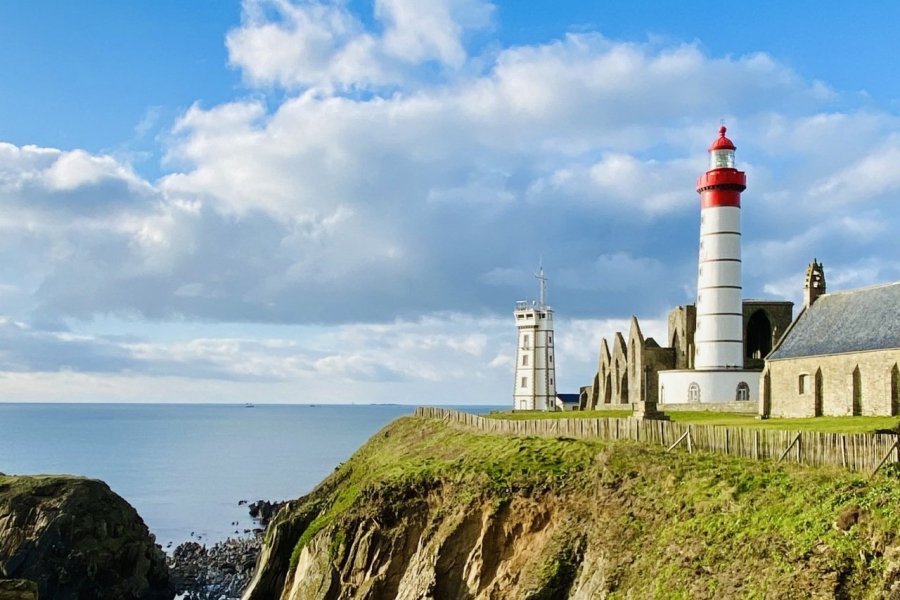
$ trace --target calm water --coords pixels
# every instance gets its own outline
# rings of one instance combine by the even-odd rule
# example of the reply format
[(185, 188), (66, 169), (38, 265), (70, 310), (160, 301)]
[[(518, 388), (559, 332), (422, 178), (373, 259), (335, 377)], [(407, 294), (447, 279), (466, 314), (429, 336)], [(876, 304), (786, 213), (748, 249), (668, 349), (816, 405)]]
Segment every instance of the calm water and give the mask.
[[(102, 479), (136, 508), (163, 546), (188, 540), (193, 532), (205, 542), (215, 542), (253, 526), (244, 506), (237, 506), (238, 500), (291, 499), (304, 495), (380, 428), (398, 416), (410, 414), (414, 407), (375, 405), (312, 406), (257, 405), (252, 408), (236, 405), (0, 404), (0, 472), (11, 474), (68, 473)], [(479, 413), (493, 407), (477, 407)]]

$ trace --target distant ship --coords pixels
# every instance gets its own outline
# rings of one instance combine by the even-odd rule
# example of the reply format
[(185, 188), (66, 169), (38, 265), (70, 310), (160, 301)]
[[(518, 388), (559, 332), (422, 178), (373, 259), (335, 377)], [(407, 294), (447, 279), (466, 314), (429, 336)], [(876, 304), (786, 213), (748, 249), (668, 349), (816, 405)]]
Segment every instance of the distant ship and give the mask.
[(253, 408), (256, 406), (252, 403), (249, 402), (244, 405), (246, 409), (247, 408)]

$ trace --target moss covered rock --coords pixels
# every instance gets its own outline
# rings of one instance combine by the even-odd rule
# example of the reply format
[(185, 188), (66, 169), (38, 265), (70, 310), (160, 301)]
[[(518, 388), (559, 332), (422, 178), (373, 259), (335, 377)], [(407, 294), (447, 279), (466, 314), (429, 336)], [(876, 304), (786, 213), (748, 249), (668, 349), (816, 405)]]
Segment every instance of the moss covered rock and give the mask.
[(131, 599), (168, 600), (175, 596), (170, 589), (164, 554), (133, 507), (100, 481), (64, 476), (13, 477), (0, 475), (0, 579), (25, 579), (36, 583), (41, 598), (69, 599), (82, 598), (127, 600)]

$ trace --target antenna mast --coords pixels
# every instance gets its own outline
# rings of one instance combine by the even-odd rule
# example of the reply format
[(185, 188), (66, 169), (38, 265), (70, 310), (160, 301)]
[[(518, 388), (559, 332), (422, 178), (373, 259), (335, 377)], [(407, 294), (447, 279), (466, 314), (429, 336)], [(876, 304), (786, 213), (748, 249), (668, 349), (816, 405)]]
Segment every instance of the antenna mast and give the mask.
[(535, 274), (535, 277), (539, 280), (540, 288), (540, 307), (546, 307), (546, 293), (547, 277), (545, 277), (542, 265), (539, 268), (539, 273)]

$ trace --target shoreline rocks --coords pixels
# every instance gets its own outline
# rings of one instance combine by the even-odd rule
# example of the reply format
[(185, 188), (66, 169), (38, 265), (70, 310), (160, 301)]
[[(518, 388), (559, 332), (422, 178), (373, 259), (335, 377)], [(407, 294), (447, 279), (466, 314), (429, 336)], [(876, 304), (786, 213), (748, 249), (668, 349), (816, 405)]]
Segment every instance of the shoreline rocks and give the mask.
[[(264, 529), (284, 503), (260, 500), (247, 505), (250, 515), (261, 526), (250, 531), (245, 530), (246, 535), (227, 539), (209, 547), (195, 541), (187, 541), (176, 546), (167, 561), (174, 590), (185, 600), (237, 600), (251, 581), (262, 545)], [(238, 506), (248, 504), (243, 499)]]

